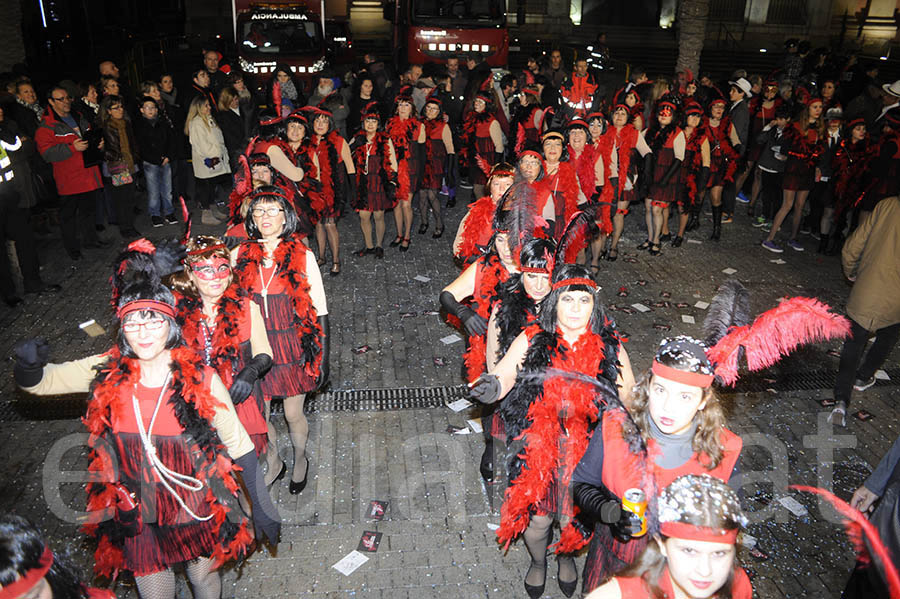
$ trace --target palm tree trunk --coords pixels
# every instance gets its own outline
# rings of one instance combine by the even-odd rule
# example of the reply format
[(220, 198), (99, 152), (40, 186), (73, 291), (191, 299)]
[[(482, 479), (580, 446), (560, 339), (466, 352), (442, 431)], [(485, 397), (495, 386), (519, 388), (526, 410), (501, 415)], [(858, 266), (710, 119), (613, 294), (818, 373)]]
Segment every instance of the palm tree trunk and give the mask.
[(682, 71), (689, 69), (696, 77), (699, 70), (700, 56), (704, 45), (710, 0), (681, 0), (679, 8), (677, 21), (679, 29), (678, 36), (679, 53), (676, 64), (676, 71)]

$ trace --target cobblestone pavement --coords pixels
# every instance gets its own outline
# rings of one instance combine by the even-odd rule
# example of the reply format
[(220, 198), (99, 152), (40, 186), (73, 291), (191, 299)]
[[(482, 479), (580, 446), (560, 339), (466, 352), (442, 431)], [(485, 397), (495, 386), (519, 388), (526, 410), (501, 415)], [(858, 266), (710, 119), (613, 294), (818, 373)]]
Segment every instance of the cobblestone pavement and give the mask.
[[(276, 557), (255, 554), (241, 570), (225, 572), (224, 597), (246, 597), (524, 597), (522, 582), (528, 558), (521, 542), (502, 553), (489, 526), (498, 523), (475, 465), (482, 446), (480, 435), (448, 434), (448, 427), (463, 428), (474, 413), (434, 408), (363, 412), (313, 411), (310, 415), (310, 484), (300, 496), (290, 496), (285, 483), (272, 491), (286, 523)], [(744, 437), (744, 500), (754, 519), (749, 529), (761, 554), (742, 546), (739, 559), (752, 574), (757, 597), (838, 597), (853, 563), (853, 554), (830, 508), (822, 509), (814, 498), (793, 494), (809, 511), (797, 518), (778, 504), (788, 484), (830, 485), (847, 499), (898, 435), (896, 382), (881, 383), (853, 400), (875, 416), (866, 423), (850, 417), (847, 429), (832, 430), (818, 401), (831, 395), (825, 374), (836, 372), (838, 342), (801, 350), (755, 379), (754, 392), (725, 393), (732, 429)], [(434, 314), (440, 289), (458, 273), (448, 253), (456, 225), (463, 212), (463, 203), (449, 213), (447, 231), (439, 241), (414, 232), (411, 250), (404, 255), (388, 247), (384, 261), (350, 255), (362, 244), (355, 216), (340, 221), (343, 274), (324, 278), (332, 322), (332, 390), (451, 386), (460, 384), (462, 342), (446, 345), (439, 340), (453, 332)], [(658, 258), (631, 249), (644, 238), (640, 208), (629, 218), (617, 263), (604, 262), (600, 281), (619, 327), (629, 335), (628, 349), (637, 373), (645, 369), (663, 332), (653, 325), (671, 325), (671, 333), (699, 334), (704, 311), (693, 306), (698, 300), (709, 301), (728, 269), (751, 290), (753, 310), (764, 311), (782, 296), (809, 294), (842, 311), (848, 293), (835, 258), (817, 256), (813, 239), (805, 238), (806, 252), (775, 255), (760, 249), (761, 234), (739, 213), (735, 224), (725, 225), (722, 244), (706, 241), (707, 230), (679, 249), (667, 248)], [(88, 571), (92, 549), (73, 523), (84, 497), (79, 475), (59, 476), (50, 464), (61, 464), (63, 470), (85, 469), (82, 441), (78, 401), (47, 403), (23, 396), (7, 375), (0, 380), (0, 437), (5, 463), (0, 508), (26, 514), (41, 526), (57, 548), (68, 545), (75, 561)], [(45, 279), (65, 286), (59, 297), (32, 297), (17, 310), (0, 309), (3, 334), (0, 346), (7, 356), (18, 339), (41, 334), (51, 341), (54, 362), (105, 350), (109, 339), (86, 337), (77, 325), (91, 318), (109, 325), (107, 278), (115, 251), (91, 251), (81, 263), (67, 260), (57, 236), (41, 241)], [(364, 530), (384, 533), (378, 551), (354, 573), (345, 577), (330, 566), (356, 547)], [(372, 499), (390, 502), (383, 522), (366, 520), (365, 510)], [(154, 240), (181, 232), (176, 228), (150, 229), (143, 214), (138, 221)], [(550, 558), (546, 596), (562, 597), (555, 583), (556, 566)], [(810, 371), (813, 382), (791, 392), (791, 377)], [(131, 582), (123, 577), (115, 589), (119, 596), (135, 597)], [(621, 310), (638, 301), (652, 308), (648, 313)], [(280, 435), (282, 456), (290, 456), (287, 435)], [(493, 489), (495, 508), (500, 508), (502, 489)], [(897, 368), (896, 350), (886, 368)], [(182, 581), (178, 596), (191, 596)], [(695, 324), (683, 323), (682, 316), (694, 316)], [(388, 241), (394, 227), (389, 217)]]

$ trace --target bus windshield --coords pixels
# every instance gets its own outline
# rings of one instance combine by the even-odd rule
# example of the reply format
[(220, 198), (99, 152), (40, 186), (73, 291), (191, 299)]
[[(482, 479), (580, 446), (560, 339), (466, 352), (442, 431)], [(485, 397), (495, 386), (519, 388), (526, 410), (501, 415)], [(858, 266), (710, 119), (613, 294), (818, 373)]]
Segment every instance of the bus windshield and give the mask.
[(504, 23), (506, 8), (506, 0), (411, 0), (413, 20), (418, 24), (479, 25), (499, 25)]
[(265, 15), (267, 19), (249, 20), (240, 24), (241, 46), (243, 52), (265, 55), (282, 53), (293, 54), (315, 53), (322, 50), (322, 38), (319, 23), (311, 20), (301, 20), (294, 18), (280, 18), (276, 15)]

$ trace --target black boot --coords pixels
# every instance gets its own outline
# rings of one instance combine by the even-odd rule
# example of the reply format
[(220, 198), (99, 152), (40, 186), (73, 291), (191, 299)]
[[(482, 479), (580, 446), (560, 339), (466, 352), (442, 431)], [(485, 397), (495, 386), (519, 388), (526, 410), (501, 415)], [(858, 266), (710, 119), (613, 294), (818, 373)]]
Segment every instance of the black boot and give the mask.
[(719, 241), (721, 232), (721, 225), (723, 210), (721, 205), (717, 206), (712, 206), (713, 228), (712, 234), (710, 235), (709, 239), (715, 241)]
[(817, 253), (821, 254), (825, 253), (828, 246), (829, 242), (830, 235), (822, 233), (820, 237), (819, 246), (818, 245)]
[(692, 209), (690, 213), (689, 219), (686, 225), (686, 231), (688, 232), (696, 230), (699, 226), (699, 212)]

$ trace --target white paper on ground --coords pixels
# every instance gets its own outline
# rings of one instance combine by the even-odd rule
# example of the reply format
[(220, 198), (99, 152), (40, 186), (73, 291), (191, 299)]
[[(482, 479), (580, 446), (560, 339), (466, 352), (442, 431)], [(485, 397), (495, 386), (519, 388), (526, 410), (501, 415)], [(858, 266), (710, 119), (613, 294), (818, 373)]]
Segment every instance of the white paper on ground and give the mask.
[(472, 431), (468, 428), (462, 428), (452, 433), (454, 435), (467, 435), (471, 434)]
[(468, 419), (466, 421), (471, 428), (473, 432), (478, 433), (483, 433), (483, 428), (482, 424), (481, 419)]
[(778, 499), (779, 503), (797, 517), (804, 517), (808, 515), (807, 508), (794, 498), (789, 496), (785, 496)]
[(774, 259), (769, 261), (772, 263), (778, 265), (782, 265), (786, 264), (786, 260), (785, 262), (784, 260), (779, 258), (780, 259)]
[(500, 526), (497, 524), (491, 523), (487, 523), (487, 527), (491, 530), (494, 531), (498, 530)]
[(414, 277), (414, 280), (421, 282), (429, 282), (431, 279), (428, 277), (422, 275), (418, 275)]
[(634, 303), (636, 304), (632, 304), (632, 307), (640, 312), (649, 312), (650, 308), (643, 304), (639, 303)]
[(468, 400), (464, 399), (459, 399), (447, 405), (451, 410), (455, 412), (459, 412), (467, 408), (472, 405)]
[(737, 272), (737, 270), (733, 268), (729, 267), (730, 268), (723, 269), (722, 272), (727, 275), (731, 275)]
[(688, 238), (687, 243), (697, 244), (701, 244), (703, 243), (699, 240), (693, 239), (689, 239)]
[(708, 308), (710, 304), (707, 302), (703, 301), (699, 301), (694, 304), (696, 308), (704, 310)]
[(448, 345), (462, 340), (463, 339), (454, 333), (446, 336), (440, 339), (443, 344)]
[(693, 316), (689, 315), (682, 315), (681, 318), (684, 323), (691, 324), (695, 324), (695, 320)]
[(744, 533), (740, 533), (739, 540), (740, 544), (748, 548), (749, 549), (753, 549), (757, 543), (757, 539), (751, 535)]
[(888, 374), (883, 370), (877, 370), (874, 375), (875, 378), (879, 380), (884, 380), (888, 381), (891, 380)]
[(369, 560), (369, 558), (357, 550), (353, 550), (332, 566), (335, 569), (346, 576), (348, 576)]

